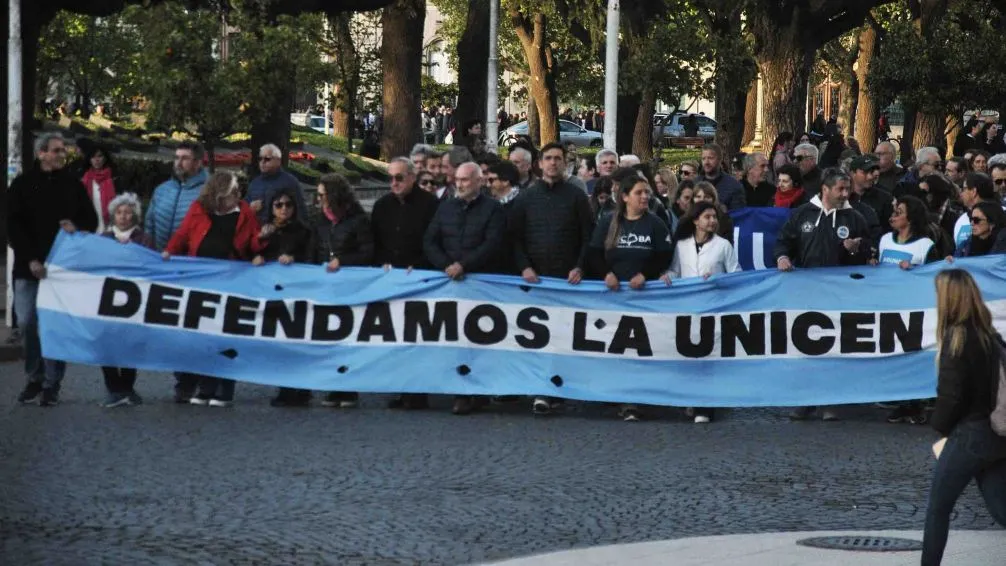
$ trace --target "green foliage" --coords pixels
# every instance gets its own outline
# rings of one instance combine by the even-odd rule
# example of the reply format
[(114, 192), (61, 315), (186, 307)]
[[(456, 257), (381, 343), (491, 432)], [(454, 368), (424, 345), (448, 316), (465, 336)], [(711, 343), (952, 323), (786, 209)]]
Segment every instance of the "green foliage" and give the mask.
[(438, 82), (429, 75), (423, 74), (421, 81), (421, 98), (423, 107), (435, 107), (445, 103), (453, 107), (456, 103), (458, 96), (458, 87), (456, 83), (448, 84), (442, 84)]
[(53, 83), (71, 87), (74, 98), (79, 98), (88, 105), (92, 99), (98, 102), (110, 102), (117, 107), (126, 107), (131, 99), (138, 93), (137, 84), (139, 69), (135, 46), (138, 42), (137, 31), (120, 16), (101, 18), (59, 11), (41, 35), (38, 48), (37, 70), (39, 79), (46, 91)]
[[(897, 100), (907, 105), (914, 105), (922, 112), (960, 117), (968, 108), (997, 108), (1006, 97), (1006, 46), (1003, 42), (1002, 15), (990, 0), (977, 0), (973, 2), (952, 4), (945, 17), (940, 19), (923, 35), (905, 13), (894, 13), (889, 21), (885, 22), (886, 33), (881, 41), (880, 55), (871, 63), (867, 86), (880, 105), (885, 106)], [(981, 64), (967, 64), (980, 60)]]

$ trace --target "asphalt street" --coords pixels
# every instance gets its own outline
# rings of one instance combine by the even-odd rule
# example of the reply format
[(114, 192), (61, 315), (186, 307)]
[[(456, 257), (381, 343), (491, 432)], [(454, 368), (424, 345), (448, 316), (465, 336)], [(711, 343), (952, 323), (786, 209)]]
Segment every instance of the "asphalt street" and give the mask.
[[(103, 388), (98, 368), (70, 366), (59, 407), (15, 406), (22, 380), (19, 363), (0, 366), (0, 564), (325, 564), (358, 565), (469, 564), (574, 548), (685, 537), (783, 531), (921, 529), (932, 462), (929, 447), (936, 434), (924, 426), (886, 424), (882, 409), (848, 407), (841, 422), (789, 422), (783, 409), (734, 410), (712, 425), (693, 425), (679, 410), (661, 409), (642, 423), (621, 423), (613, 407), (572, 405), (563, 417), (532, 417), (527, 403), (496, 406), (465, 418), (449, 414), (450, 399), (438, 398), (430, 411), (403, 412), (384, 409), (387, 396), (365, 395), (358, 409), (275, 409), (268, 406), (269, 388), (238, 383), (235, 408), (225, 409), (172, 404), (170, 375), (141, 372), (137, 388), (147, 403), (133, 408), (102, 409)], [(958, 504), (954, 529), (995, 529), (973, 485)]]

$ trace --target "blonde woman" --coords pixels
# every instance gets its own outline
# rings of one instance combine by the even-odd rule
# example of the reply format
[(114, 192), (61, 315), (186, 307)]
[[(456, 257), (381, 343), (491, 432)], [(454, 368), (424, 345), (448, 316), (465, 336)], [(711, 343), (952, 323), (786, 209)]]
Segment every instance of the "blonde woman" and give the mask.
[(995, 404), (1000, 372), (1002, 340), (992, 324), (992, 317), (973, 278), (963, 269), (951, 269), (939, 273), (935, 278), (937, 313), (937, 399), (931, 423), (945, 441), (935, 467), (926, 514), (921, 565), (934, 566), (941, 563), (949, 532), (950, 520), (956, 501), (973, 478), (985, 499), (990, 515), (1001, 525), (1006, 526), (1006, 437), (1000, 436), (991, 428), (990, 416)]
[[(218, 172), (210, 176), (196, 201), (192, 204), (181, 225), (170, 240), (162, 255), (165, 260), (178, 254), (214, 259), (251, 261), (263, 248), (259, 235), (260, 229), (256, 214), (249, 204), (242, 200), (236, 176), (227, 172)], [(189, 400), (190, 404), (217, 407), (232, 407), (235, 384), (234, 380), (193, 374), (190, 378), (198, 383), (199, 392)]]

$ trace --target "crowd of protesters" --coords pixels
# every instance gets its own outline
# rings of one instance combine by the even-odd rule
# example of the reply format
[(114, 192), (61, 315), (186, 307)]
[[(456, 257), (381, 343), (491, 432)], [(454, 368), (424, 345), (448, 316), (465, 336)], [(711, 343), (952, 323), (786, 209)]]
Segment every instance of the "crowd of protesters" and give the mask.
[[(1006, 154), (985, 157), (977, 149), (945, 163), (936, 148), (919, 148), (914, 164), (905, 170), (895, 162), (893, 144), (881, 143), (873, 154), (862, 154), (834, 128), (822, 137), (786, 132), (779, 135), (770, 152), (741, 155), (730, 162), (716, 143), (704, 146), (699, 160), (654, 169), (634, 156), (603, 149), (592, 156), (578, 155), (574, 146), (551, 143), (539, 149), (523, 141), (510, 147), (506, 159), (458, 146), (444, 153), (425, 143), (389, 163), (390, 190), (366, 213), (348, 182), (339, 175), (324, 175), (317, 186), (317, 214), (310, 213), (301, 184), (283, 169), (280, 148), (270, 144), (259, 149), (259, 173), (243, 194), (236, 174), (204, 171), (202, 147), (184, 142), (175, 152), (174, 175), (155, 189), (145, 218), (138, 198), (130, 193), (116, 194), (109, 156), (99, 149), (86, 155), (88, 167), (81, 180), (65, 170), (65, 142), (55, 134), (38, 139), (36, 166), (12, 183), (8, 219), (14, 259), (15, 310), (24, 335), (26, 385), (18, 401), (57, 404), (64, 363), (42, 359), (34, 305), (46, 258), (59, 228), (99, 232), (120, 242), (146, 246), (161, 252), (165, 260), (179, 254), (236, 261), (323, 264), (330, 274), (345, 266), (377, 266), (386, 269), (435, 269), (456, 280), (473, 273), (515, 274), (531, 285), (543, 277), (559, 278), (574, 286), (587, 279), (602, 281), (612, 291), (634, 292), (652, 281), (672, 285), (676, 278), (708, 277), (739, 271), (730, 212), (750, 206), (793, 209), (777, 239), (773, 259), (778, 270), (868, 264), (908, 269), (925, 263), (1006, 252), (1006, 215), (1001, 207), (1006, 190)], [(174, 397), (177, 403), (223, 407), (233, 404), (234, 380), (177, 372)], [(108, 391), (107, 408), (142, 403), (133, 387), (137, 372), (128, 368), (103, 368)], [(892, 404), (891, 422), (926, 422), (927, 401)], [(311, 404), (312, 392), (282, 387), (270, 403), (276, 407)], [(429, 407), (425, 394), (401, 394), (388, 403), (391, 408), (418, 409)], [(356, 392), (326, 392), (322, 406), (348, 408), (358, 404)], [(452, 412), (466, 415), (488, 404), (485, 397), (457, 396)], [(541, 397), (530, 400), (534, 414), (550, 414), (562, 408), (563, 399)], [(628, 422), (644, 418), (640, 406), (622, 405), (619, 414)], [(688, 409), (698, 424), (712, 421), (714, 410)], [(793, 419), (808, 419), (817, 409), (805, 406), (790, 414)], [(834, 406), (820, 412), (825, 421), (839, 418)], [(826, 155), (834, 167), (821, 168)]]

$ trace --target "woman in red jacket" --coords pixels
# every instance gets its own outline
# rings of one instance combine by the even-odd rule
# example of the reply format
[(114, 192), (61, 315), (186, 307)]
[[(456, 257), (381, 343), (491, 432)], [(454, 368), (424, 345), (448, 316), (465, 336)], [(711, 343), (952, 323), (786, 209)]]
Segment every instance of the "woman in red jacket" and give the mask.
[[(179, 228), (172, 237), (162, 255), (166, 260), (177, 254), (216, 259), (249, 261), (264, 248), (259, 239), (260, 227), (255, 213), (247, 203), (242, 200), (236, 176), (230, 173), (219, 172), (213, 174), (205, 184), (199, 197), (191, 206)], [(201, 375), (193, 377), (198, 379), (199, 393), (190, 399), (190, 404), (226, 407), (232, 406), (235, 384), (233, 380)]]

